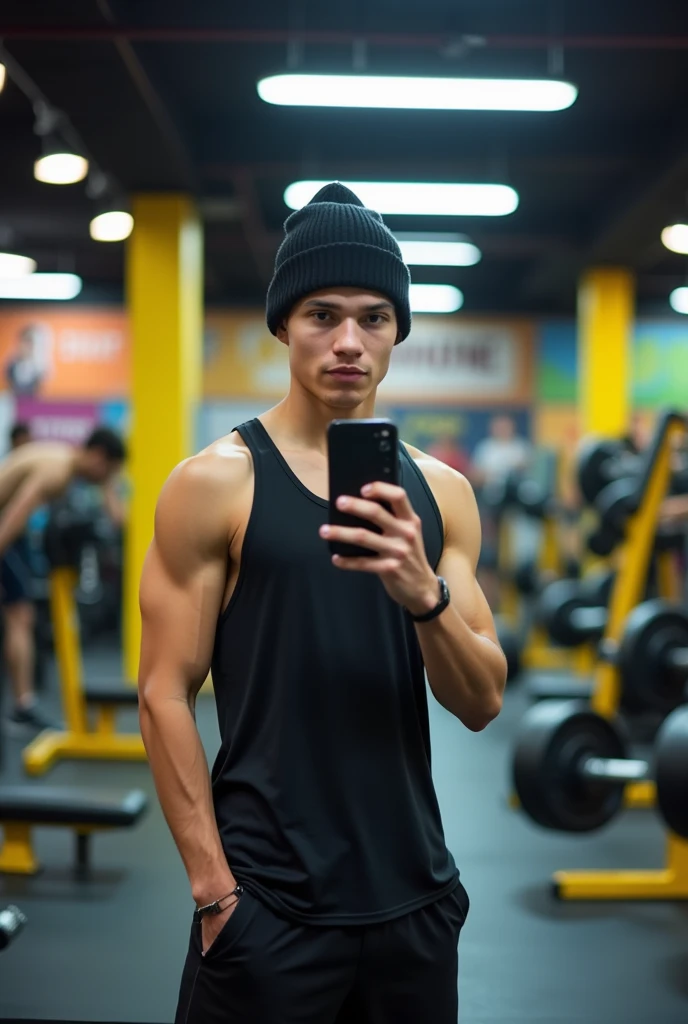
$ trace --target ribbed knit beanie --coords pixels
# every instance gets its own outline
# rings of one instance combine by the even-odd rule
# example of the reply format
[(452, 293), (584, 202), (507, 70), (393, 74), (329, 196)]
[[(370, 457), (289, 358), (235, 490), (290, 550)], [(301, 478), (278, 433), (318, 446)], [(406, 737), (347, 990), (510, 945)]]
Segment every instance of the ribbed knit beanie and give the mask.
[(309, 294), (322, 288), (350, 286), (380, 292), (394, 303), (401, 340), (410, 333), (411, 317), (409, 294), (410, 274), (403, 261), (398, 243), (377, 212), (368, 209), (354, 193), (337, 181), (322, 188), (306, 206), (290, 215), (285, 223), (285, 237), (276, 255), (274, 275), (267, 293), (266, 316), (269, 329), (274, 335), (297, 301)]

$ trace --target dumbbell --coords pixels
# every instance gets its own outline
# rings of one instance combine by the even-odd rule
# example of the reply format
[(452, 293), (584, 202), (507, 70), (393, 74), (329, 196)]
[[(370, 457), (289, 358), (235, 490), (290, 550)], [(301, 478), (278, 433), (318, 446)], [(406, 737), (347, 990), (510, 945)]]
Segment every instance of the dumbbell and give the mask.
[(579, 450), (577, 461), (577, 475), (579, 488), (586, 504), (593, 505), (599, 493), (610, 483), (625, 477), (635, 477), (640, 469), (640, 457), (632, 453), (620, 441), (590, 439), (582, 444)]
[(620, 724), (596, 714), (583, 701), (545, 701), (531, 706), (521, 722), (513, 760), (513, 783), (521, 806), (531, 819), (543, 827), (566, 832), (588, 832), (601, 828), (612, 820), (622, 808), (624, 789), (628, 783), (654, 778), (660, 814), (670, 830), (684, 838), (688, 838), (688, 706), (679, 707), (665, 720), (656, 736), (653, 763), (628, 757), (628, 741)]
[(594, 554), (600, 557), (606, 557), (611, 554), (624, 537), (628, 520), (638, 506), (637, 480), (632, 477), (625, 477), (608, 484), (598, 492), (593, 505), (599, 517), (598, 527), (587, 537), (587, 548)]
[(607, 608), (614, 580), (614, 573), (609, 571), (578, 580), (561, 579), (549, 584), (542, 592), (538, 608), (539, 619), (553, 641), (562, 647), (575, 647), (591, 639), (599, 638), (603, 633), (608, 617)]
[(652, 599), (637, 606), (627, 618), (618, 650), (602, 653), (618, 665), (622, 683), (622, 700), (624, 708), (630, 712), (641, 711), (655, 711), (666, 715), (686, 699), (686, 687), (688, 683), (688, 611), (659, 599)]
[(15, 939), (26, 923), (26, 917), (16, 906), (10, 905), (4, 910), (0, 912), (0, 950), (4, 949)]

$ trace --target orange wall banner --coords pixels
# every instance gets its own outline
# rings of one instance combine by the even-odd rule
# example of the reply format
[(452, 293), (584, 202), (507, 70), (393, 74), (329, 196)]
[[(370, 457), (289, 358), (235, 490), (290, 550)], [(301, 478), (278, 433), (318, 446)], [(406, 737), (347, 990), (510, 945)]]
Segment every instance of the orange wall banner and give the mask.
[(130, 390), (130, 335), (125, 311), (120, 309), (82, 308), (27, 307), (26, 311), (14, 308), (0, 314), (0, 369), (2, 373), (1, 387), (19, 396), (47, 399), (90, 399), (127, 397)]
[[(388, 375), (379, 390), (380, 402), (445, 403), (459, 402), (467, 405), (526, 404), (531, 401), (533, 389), (533, 329), (529, 321), (448, 317), (416, 316), (410, 336), (394, 350)], [(262, 313), (210, 311), (206, 315), (204, 389), (205, 398), (279, 398), (286, 394), (289, 384), (288, 351), (268, 330)]]

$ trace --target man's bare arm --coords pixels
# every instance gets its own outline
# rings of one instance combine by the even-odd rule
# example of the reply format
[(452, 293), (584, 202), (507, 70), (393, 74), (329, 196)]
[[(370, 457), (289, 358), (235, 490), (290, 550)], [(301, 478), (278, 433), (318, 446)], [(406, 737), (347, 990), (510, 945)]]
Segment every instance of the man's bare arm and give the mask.
[(51, 485), (53, 481), (44, 481), (39, 474), (32, 474), (22, 484), (18, 490), (7, 503), (0, 517), (0, 556), (22, 534), (32, 513), (50, 497), (54, 495), (54, 489)]
[(472, 730), (482, 729), (499, 713), (506, 679), (506, 661), (498, 643), (492, 614), (475, 576), (480, 547), (481, 533), (478, 511), (471, 487), (463, 477), (446, 467), (434, 467), (431, 483), (441, 506), (445, 523), (445, 546), (437, 571), (447, 582), (451, 595), (451, 604), (442, 614), (426, 623), (418, 623), (416, 627), (430, 686), (437, 700)]
[(232, 490), (225, 459), (216, 453), (204, 453), (176, 468), (162, 491), (156, 513), (154, 539), (147, 556), (141, 581), (140, 598), (143, 628), (139, 680), (141, 729), (161, 806), (189, 876), (193, 897), (200, 906), (229, 894), (236, 884), (223, 850), (214, 815), (208, 766), (195, 721), (195, 697), (207, 676), (211, 661), (215, 632), (226, 583), (229, 517), (227, 496)]

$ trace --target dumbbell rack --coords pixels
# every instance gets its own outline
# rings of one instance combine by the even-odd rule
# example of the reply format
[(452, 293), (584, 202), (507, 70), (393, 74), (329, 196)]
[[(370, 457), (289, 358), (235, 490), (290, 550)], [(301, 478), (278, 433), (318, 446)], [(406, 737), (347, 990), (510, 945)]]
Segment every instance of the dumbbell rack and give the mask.
[(45, 730), (23, 750), (24, 767), (30, 775), (44, 774), (59, 759), (119, 760), (138, 761), (146, 760), (146, 754), (140, 733), (124, 734), (115, 732), (115, 713), (118, 704), (136, 704), (136, 691), (126, 692), (122, 687), (122, 697), (135, 699), (120, 699), (116, 693), (111, 693), (110, 700), (93, 700), (97, 707), (96, 728), (90, 728), (87, 696), (84, 690), (77, 609), (74, 595), (78, 580), (78, 573), (74, 568), (61, 566), (52, 568), (50, 576), (50, 599), (63, 706), (67, 726), (65, 730)]
[[(632, 610), (641, 600), (653, 550), (660, 507), (670, 487), (672, 444), (688, 430), (688, 421), (678, 413), (668, 412), (661, 419), (653, 442), (646, 454), (646, 462), (639, 487), (641, 498), (638, 508), (628, 521), (625, 538), (619, 552), (617, 575), (610, 602), (608, 620), (600, 649), (602, 656), (596, 668), (591, 705), (592, 710), (607, 718), (613, 718), (620, 706), (621, 684), (619, 670), (613, 660), (623, 635), (625, 621)], [(642, 871), (558, 871), (554, 877), (555, 892), (563, 900), (688, 899), (688, 842), (668, 833), (665, 867), (656, 870)], [(656, 800), (653, 782), (640, 782), (627, 785), (626, 806), (629, 806), (629, 790), (633, 792), (632, 806), (652, 806)]]

